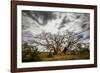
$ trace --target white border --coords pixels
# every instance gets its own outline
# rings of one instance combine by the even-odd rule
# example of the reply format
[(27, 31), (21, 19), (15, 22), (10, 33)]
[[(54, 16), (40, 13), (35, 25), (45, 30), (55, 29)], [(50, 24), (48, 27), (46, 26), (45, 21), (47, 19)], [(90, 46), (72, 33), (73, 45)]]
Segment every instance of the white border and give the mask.
[[(94, 10), (88, 9), (84, 9), (70, 8), (63, 8), (51, 7), (47, 7), (33, 6), (26, 6), (18, 5), (17, 8), (17, 68), (26, 68), (35, 67), (39, 67), (54, 66), (69, 65), (77, 65), (90, 64), (94, 64)], [(21, 62), (22, 56), (21, 41), (21, 24), (22, 26), (21, 22), (22, 24), (21, 18), (22, 14), (21, 16), (21, 10), (29, 10), (44, 11), (54, 11), (69, 12), (73, 12), (86, 13), (90, 13), (90, 36), (93, 36), (91, 37), (90, 38), (90, 59), (88, 60), (75, 60), (61, 61), (55, 61), (41, 62), (37, 62), (23, 63)]]

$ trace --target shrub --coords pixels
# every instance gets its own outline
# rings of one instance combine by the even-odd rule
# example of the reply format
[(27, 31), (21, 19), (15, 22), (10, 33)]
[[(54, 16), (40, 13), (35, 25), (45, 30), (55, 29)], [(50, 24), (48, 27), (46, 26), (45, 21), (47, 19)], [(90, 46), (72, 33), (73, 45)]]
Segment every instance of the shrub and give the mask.
[(49, 57), (53, 57), (53, 53), (50, 53), (46, 56)]
[(40, 61), (41, 60), (39, 56), (38, 57), (39, 52), (37, 50), (31, 51), (31, 49), (29, 48), (25, 48), (22, 53), (22, 62), (29, 62), (36, 61)]

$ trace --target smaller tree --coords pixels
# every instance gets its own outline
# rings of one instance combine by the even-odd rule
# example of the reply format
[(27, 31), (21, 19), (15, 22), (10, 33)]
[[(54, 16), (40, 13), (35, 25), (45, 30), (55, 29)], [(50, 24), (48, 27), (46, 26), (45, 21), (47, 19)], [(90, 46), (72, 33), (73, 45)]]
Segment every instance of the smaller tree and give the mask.
[(66, 51), (76, 49), (77, 48), (77, 44), (80, 40), (80, 38), (78, 38), (76, 34), (73, 32), (66, 31), (66, 38), (65, 45), (66, 45), (63, 51), (62, 51), (65, 55), (66, 53)]
[[(38, 55), (40, 54), (37, 47), (36, 46), (32, 46), (25, 43), (24, 45), (24, 49), (22, 51), (22, 62), (28, 62), (37, 61), (41, 61), (40, 57)], [(27, 44), (27, 48), (26, 46)]]

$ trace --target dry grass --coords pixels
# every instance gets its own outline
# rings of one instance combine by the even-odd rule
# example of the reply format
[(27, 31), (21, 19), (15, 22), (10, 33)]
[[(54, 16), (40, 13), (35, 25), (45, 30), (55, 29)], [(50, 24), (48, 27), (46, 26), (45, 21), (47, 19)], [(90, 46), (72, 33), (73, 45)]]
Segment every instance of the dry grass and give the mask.
[(43, 53), (43, 52), (40, 54), (39, 55), (41, 59), (41, 61), (53, 61), (66, 60), (76, 60), (85, 59), (89, 59), (89, 52), (85, 52), (76, 54), (68, 54), (67, 52), (67, 54), (53, 55), (52, 57), (48, 57), (48, 53)]

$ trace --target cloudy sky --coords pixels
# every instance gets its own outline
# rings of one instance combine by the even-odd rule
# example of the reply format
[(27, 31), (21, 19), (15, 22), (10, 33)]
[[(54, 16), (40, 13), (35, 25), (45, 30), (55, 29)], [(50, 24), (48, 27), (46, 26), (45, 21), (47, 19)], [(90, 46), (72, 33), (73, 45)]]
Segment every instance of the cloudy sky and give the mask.
[(82, 42), (89, 42), (90, 34), (90, 14), (88, 13), (83, 13), (67, 12), (55, 12), (51, 11), (53, 12), (43, 11), (36, 11), (22, 10), (22, 40), (27, 42), (27, 41), (32, 39), (33, 36), (39, 34), (44, 31), (47, 32), (52, 32), (50, 33), (55, 34), (59, 32), (63, 33), (66, 30), (75, 32), (77, 34), (83, 38), (85, 40)]

